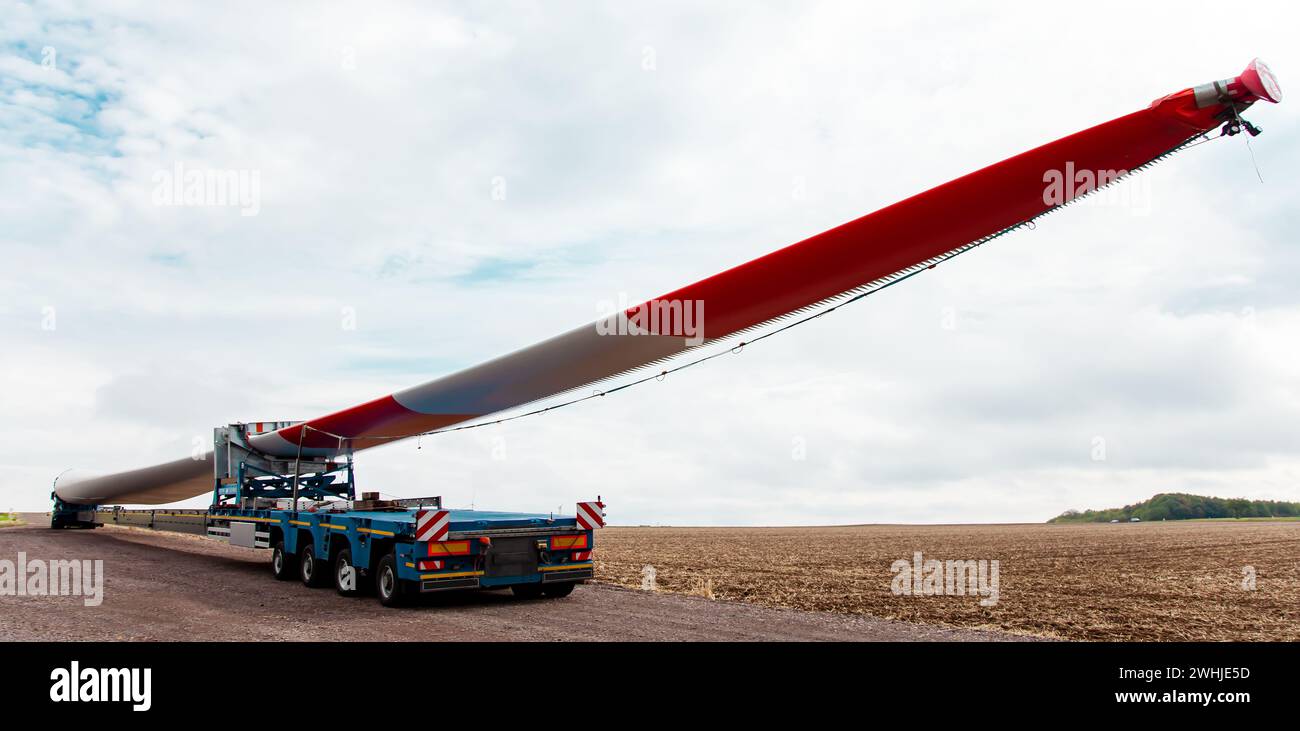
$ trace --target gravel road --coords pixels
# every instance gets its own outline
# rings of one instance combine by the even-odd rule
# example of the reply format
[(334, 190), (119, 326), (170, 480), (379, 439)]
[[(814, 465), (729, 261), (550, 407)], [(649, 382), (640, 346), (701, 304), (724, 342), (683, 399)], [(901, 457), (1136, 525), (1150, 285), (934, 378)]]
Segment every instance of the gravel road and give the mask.
[(85, 606), (81, 597), (0, 596), (0, 640), (226, 640), (607, 641), (977, 641), (1025, 639), (995, 632), (952, 629), (848, 615), (778, 609), (678, 595), (652, 593), (595, 584), (580, 586), (568, 599), (519, 601), (506, 591), (433, 595), (413, 609), (383, 609), (373, 598), (347, 599), (328, 589), (308, 589), (295, 582), (276, 582), (269, 573), (269, 552), (235, 548), (206, 538), (117, 527), (88, 530), (51, 531), (42, 515), (26, 515), (27, 525), (0, 528), (0, 560), (17, 562), (20, 551), (30, 560), (104, 560), (104, 599), (98, 607)]

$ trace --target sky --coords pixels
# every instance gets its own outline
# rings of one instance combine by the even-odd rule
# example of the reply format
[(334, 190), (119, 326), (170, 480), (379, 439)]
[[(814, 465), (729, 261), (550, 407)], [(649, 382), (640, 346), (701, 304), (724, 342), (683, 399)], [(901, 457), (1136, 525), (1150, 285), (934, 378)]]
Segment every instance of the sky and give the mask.
[[(1222, 3), (1089, 3), (1053, 10), (1040, 3), (928, 3), (916, 8), (850, 2), (209, 4), (0, 2), (0, 511), (47, 509), (51, 481), (66, 468), (103, 473), (180, 458), (225, 423), (314, 417), (473, 365), (594, 320), (609, 301), (647, 299), (844, 222), (992, 162), (1133, 110), (1185, 87), (1236, 75), (1258, 55), (1287, 83), (1300, 77), (1293, 4), (1254, 3), (1241, 32), (1218, 33)], [(1300, 251), (1296, 247), (1300, 104), (1287, 100), (1248, 112), (1265, 134), (1206, 143), (1170, 158), (1097, 201), (1078, 205), (839, 312), (698, 368), (545, 416), (385, 446), (358, 455), (360, 487), (395, 496), (443, 495), (450, 506), (571, 513), (574, 502), (603, 496), (611, 524), (736, 525), (1037, 522), (1069, 509), (1115, 507), (1168, 491), (1300, 501)], [(167, 185), (177, 171), (220, 171), (242, 181), (243, 201), (190, 206)]]

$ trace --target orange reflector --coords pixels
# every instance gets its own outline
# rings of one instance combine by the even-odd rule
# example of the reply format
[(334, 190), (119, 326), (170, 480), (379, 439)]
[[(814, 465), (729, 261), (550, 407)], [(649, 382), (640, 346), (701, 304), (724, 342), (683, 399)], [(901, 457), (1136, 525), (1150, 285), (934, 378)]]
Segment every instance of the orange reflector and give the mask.
[(443, 542), (431, 541), (427, 543), (429, 556), (466, 555), (470, 554), (470, 545), (469, 541), (449, 541)]
[(584, 549), (588, 547), (588, 535), (585, 533), (577, 535), (551, 536), (551, 550), (565, 550)]

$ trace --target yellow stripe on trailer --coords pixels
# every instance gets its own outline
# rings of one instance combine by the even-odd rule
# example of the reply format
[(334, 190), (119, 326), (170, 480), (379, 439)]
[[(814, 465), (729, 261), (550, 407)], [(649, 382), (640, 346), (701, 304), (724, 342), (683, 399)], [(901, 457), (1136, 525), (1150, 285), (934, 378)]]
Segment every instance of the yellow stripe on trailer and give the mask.
[(363, 527), (357, 528), (358, 532), (368, 533), (376, 535), (387, 536), (395, 536), (394, 532)]
[(454, 578), (471, 576), (475, 577), (484, 575), (485, 571), (469, 571), (467, 572), (444, 573), (426, 574), (420, 575), (420, 580), (446, 578)]
[(539, 567), (538, 570), (543, 572), (550, 571), (590, 568), (594, 568), (594, 564), (590, 562), (585, 563), (565, 564), (561, 565)]

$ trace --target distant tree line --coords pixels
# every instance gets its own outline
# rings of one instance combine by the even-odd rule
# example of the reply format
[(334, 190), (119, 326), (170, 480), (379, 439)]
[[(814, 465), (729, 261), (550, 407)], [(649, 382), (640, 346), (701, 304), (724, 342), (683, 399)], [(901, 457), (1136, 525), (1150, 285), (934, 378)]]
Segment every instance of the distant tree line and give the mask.
[(1220, 498), (1178, 493), (1162, 493), (1142, 502), (1117, 508), (1103, 510), (1067, 511), (1047, 522), (1056, 523), (1109, 522), (1113, 520), (1124, 522), (1136, 517), (1142, 521), (1176, 520), (1218, 518), (1260, 518), (1300, 516), (1300, 503), (1276, 501)]

